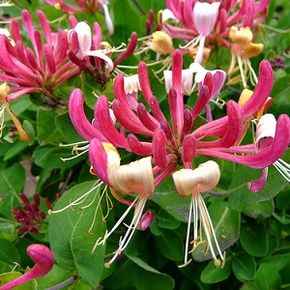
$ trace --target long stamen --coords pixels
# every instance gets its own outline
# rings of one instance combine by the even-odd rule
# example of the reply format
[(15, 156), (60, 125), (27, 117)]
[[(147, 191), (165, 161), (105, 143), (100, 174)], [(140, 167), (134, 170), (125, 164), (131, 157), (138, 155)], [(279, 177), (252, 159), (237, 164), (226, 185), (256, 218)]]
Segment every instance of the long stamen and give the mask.
[(111, 232), (106, 232), (103, 238), (102, 239), (98, 239), (95, 244), (92, 250), (93, 253), (98, 245), (103, 245), (110, 236), (118, 227), (121, 224), (128, 214), (137, 201), (139, 197), (136, 197), (136, 198), (123, 214), (114, 226), (110, 231)]
[[(97, 213), (100, 207), (101, 203), (102, 200), (107, 190), (107, 186), (105, 186), (100, 196), (97, 204), (95, 209), (94, 216), (92, 223), (88, 231), (88, 233), (92, 234), (92, 230), (95, 224)], [(94, 199), (93, 201), (95, 201), (95, 198)], [(96, 197), (98, 195), (94, 196)], [(84, 208), (83, 206), (82, 210)]]
[(82, 155), (83, 155), (89, 151), (89, 149), (86, 150), (80, 153), (78, 153), (74, 156), (68, 157), (60, 157), (61, 160), (65, 162), (65, 161), (69, 161), (77, 158)]
[[(204, 201), (200, 195), (199, 198), (200, 205), (203, 209), (205, 214), (204, 218), (205, 217), (210, 226), (210, 230), (212, 235), (214, 239), (215, 244), (218, 251), (219, 255), (224, 262), (224, 257), (219, 246), (219, 245), (215, 232), (210, 216), (207, 208)], [(209, 240), (208, 241), (211, 248), (212, 250), (211, 242), (209, 238), (208, 238)], [(212, 252), (212, 255), (216, 258), (214, 254), (213, 253), (215, 252)]]
[(237, 56), (238, 63), (239, 67), (242, 80), (244, 88), (247, 88), (247, 83), (245, 73), (243, 66), (243, 64), (242, 60), (240, 56)]
[(289, 182), (290, 182), (290, 165), (288, 163), (281, 159), (277, 159), (279, 160), (272, 164), (274, 165), (274, 166), (281, 175)]
[(103, 183), (102, 181), (98, 180), (92, 188), (80, 197), (75, 200), (74, 201), (70, 203), (66, 206), (58, 210), (48, 210), (48, 214), (56, 214), (64, 211), (67, 210), (67, 209), (80, 204), (84, 202), (89, 195), (91, 193), (95, 190), (99, 188)]
[(198, 36), (194, 38), (193, 39), (183, 46), (179, 45), (181, 46), (178, 47), (182, 49), (190, 47), (194, 47), (198, 44), (200, 40), (200, 36)]
[(138, 225), (141, 218), (144, 207), (147, 200), (146, 198), (142, 198), (144, 199), (140, 199), (135, 211), (134, 216), (124, 237), (120, 239), (119, 248), (116, 250), (114, 255), (109, 262), (105, 263), (105, 267), (109, 267), (115, 260), (118, 256), (128, 245), (133, 236), (134, 233)]
[[(185, 244), (184, 262), (183, 264), (178, 266), (180, 268), (187, 266), (191, 261), (193, 259), (189, 259), (188, 261), (188, 252), (189, 252), (188, 248), (189, 246), (190, 232), (192, 220), (192, 212), (194, 216), (195, 219), (195, 206), (193, 205), (194, 203), (194, 199), (193, 195), (190, 204), (190, 206), (188, 216), (187, 232)], [(194, 218), (194, 226), (196, 221)]]

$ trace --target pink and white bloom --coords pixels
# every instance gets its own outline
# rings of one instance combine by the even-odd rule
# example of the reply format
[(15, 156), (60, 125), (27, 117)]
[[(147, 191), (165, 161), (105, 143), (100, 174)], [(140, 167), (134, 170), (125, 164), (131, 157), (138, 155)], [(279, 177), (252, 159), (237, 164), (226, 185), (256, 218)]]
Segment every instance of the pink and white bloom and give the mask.
[[(181, 169), (173, 173), (172, 176), (178, 193), (182, 196), (191, 196), (191, 200), (188, 218), (188, 224), (185, 248), (184, 264), (179, 267), (185, 267), (192, 259), (188, 260), (188, 253), (190, 253), (188, 249), (190, 242), (190, 236), (192, 219), (194, 225), (192, 247), (193, 247), (192, 252), (199, 244), (203, 243), (202, 237), (200, 233), (199, 223), (205, 233), (207, 242), (212, 256), (215, 261), (217, 261), (216, 252), (224, 262), (224, 256), (220, 248), (215, 232), (210, 216), (205, 203), (200, 193), (212, 190), (218, 183), (221, 175), (219, 167), (217, 163), (211, 160), (201, 164), (196, 169)], [(214, 245), (212, 242), (213, 239)]]
[[(273, 73), (270, 65), (266, 60), (260, 64), (258, 84), (251, 98), (241, 106), (232, 100), (227, 103), (227, 115), (197, 128), (193, 129), (197, 116), (201, 114), (211, 98), (213, 90), (213, 74), (207, 73), (200, 87), (196, 103), (192, 108), (184, 106), (182, 83), (182, 67), (183, 61), (181, 52), (177, 50), (173, 53), (172, 62), (172, 86), (169, 91), (168, 100), (170, 119), (166, 118), (161, 109), (158, 100), (153, 94), (150, 84), (149, 76), (146, 64), (141, 62), (138, 68), (139, 81), (144, 100), (150, 109), (149, 113), (144, 104), (138, 101), (137, 108), (129, 102), (124, 89), (124, 79), (123, 75), (118, 75), (114, 82), (115, 99), (112, 105), (112, 109), (116, 118), (116, 124), (112, 123), (109, 111), (109, 102), (106, 96), (99, 96), (95, 106), (95, 115), (94, 126), (89, 122), (81, 111), (80, 106), (72, 106), (69, 111), (73, 123), (77, 130), (90, 140), (89, 153), (94, 172), (105, 183), (124, 191), (112, 177), (111, 172), (110, 151), (106, 150), (107, 142), (111, 143), (114, 147), (123, 149), (143, 158), (149, 157), (153, 165), (152, 172), (154, 179), (154, 186), (160, 184), (166, 176), (170, 175), (177, 171), (179, 166), (192, 170), (196, 167), (195, 156), (206, 156), (224, 159), (253, 168), (262, 169), (272, 164), (282, 156), (288, 146), (290, 137), (290, 123), (288, 115), (281, 115), (278, 119), (274, 139), (266, 146), (257, 152), (255, 144), (239, 145), (243, 136), (244, 123), (250, 118), (263, 106), (271, 91), (273, 83)], [(151, 176), (148, 163), (142, 168), (143, 174), (141, 179)], [(79, 90), (74, 90), (69, 101), (74, 104), (74, 98), (81, 99)], [(118, 170), (120, 165), (119, 160), (113, 170)], [(103, 136), (101, 138), (93, 137), (97, 132)], [(152, 191), (146, 195), (147, 199), (151, 197)], [(136, 195), (141, 190), (135, 190)], [(95, 133), (91, 132), (92, 126)], [(137, 188), (136, 184), (131, 188)], [(138, 161), (138, 166), (142, 164)]]
[(12, 92), (8, 95), (7, 100), (11, 102), (25, 94), (40, 93), (54, 100), (57, 100), (56, 89), (64, 82), (79, 72), (79, 68), (67, 58), (68, 41), (66, 32), (60, 29), (57, 33), (52, 33), (46, 17), (43, 12), (38, 11), (37, 14), (43, 33), (35, 29), (30, 13), (26, 10), (23, 10), (22, 15), (23, 23), (29, 38), (32, 44), (32, 48), (25, 45), (21, 36), (19, 24), (16, 20), (11, 20), (11, 35), (15, 45), (12, 46), (10, 40), (4, 35), (0, 35), (0, 44), (1, 48), (0, 61), (0, 68), (2, 71), (0, 74), (0, 81), (8, 82)]
[[(269, 0), (262, 0), (258, 1), (254, 0), (242, 1), (237, 0), (229, 1), (218, 1), (207, 3), (194, 0), (166, 0), (167, 9), (165, 10), (165, 16), (160, 18), (164, 20), (162, 24), (163, 28), (168, 32), (171, 37), (185, 40), (186, 42), (191, 41), (191, 44), (197, 44), (192, 41), (195, 36), (207, 34), (208, 41), (211, 43), (215, 42), (221, 45), (229, 47), (230, 45), (227, 39), (231, 26), (235, 25), (239, 27), (250, 27), (257, 25), (263, 21), (267, 13), (267, 8), (269, 4)], [(180, 21), (181, 27), (173, 25), (168, 22), (171, 18), (175, 22)]]
[[(85, 22), (77, 22), (75, 17), (71, 16), (70, 21), (73, 28), (68, 32), (68, 37), (70, 45), (68, 54), (70, 59), (83, 70), (87, 71), (97, 79), (99, 85), (102, 86), (107, 82), (118, 65), (127, 58), (132, 55), (137, 44), (137, 34), (133, 32), (125, 49), (112, 48), (109, 43), (102, 41), (102, 32), (98, 22), (94, 22), (93, 35), (89, 25)], [(112, 61), (112, 54), (116, 52), (120, 54)]]
[(46, 0), (46, 3), (54, 6), (64, 12), (69, 13), (89, 13), (93, 14), (103, 9), (103, 11), (107, 27), (110, 35), (114, 34), (114, 28), (112, 19), (108, 8), (109, 0), (94, 0), (90, 1), (86, 0), (74, 0), (74, 5), (70, 5), (69, 1), (61, 0)]
[[(271, 114), (264, 114), (260, 119), (257, 125), (255, 145), (256, 143), (256, 151), (258, 152), (269, 146), (272, 143), (276, 133), (277, 123), (276, 118)], [(265, 185), (267, 180), (268, 172), (268, 167), (262, 168), (262, 173), (260, 177), (255, 181), (249, 182), (248, 186), (251, 191), (256, 192), (260, 191)], [(283, 177), (290, 183), (290, 165), (280, 158), (272, 164)]]

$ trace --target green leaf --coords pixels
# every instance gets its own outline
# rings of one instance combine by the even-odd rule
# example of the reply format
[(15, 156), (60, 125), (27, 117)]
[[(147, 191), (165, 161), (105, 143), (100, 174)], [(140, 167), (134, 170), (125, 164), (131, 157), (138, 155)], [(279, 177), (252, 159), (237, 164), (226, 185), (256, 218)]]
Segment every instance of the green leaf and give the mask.
[(187, 222), (188, 216), (188, 212), (190, 205), (190, 198), (184, 197), (180, 197), (180, 196), (177, 192), (174, 184), (171, 177), (168, 177), (157, 187), (152, 199), (155, 202), (174, 217), (175, 218), (180, 221)]
[[(103, 236), (106, 228), (102, 218), (102, 212), (100, 208), (96, 214), (96, 208), (99, 198), (99, 190), (94, 190), (85, 201), (77, 206), (71, 207), (59, 213), (52, 214), (49, 221), (49, 227), (48, 231), (50, 244), (55, 256), (55, 258), (59, 265), (70, 270), (76, 269), (84, 281), (88, 282), (92, 287), (96, 287), (100, 281), (103, 269), (104, 258), (105, 250), (103, 246), (98, 247), (92, 254), (92, 250), (97, 239)], [(54, 210), (58, 210), (63, 208), (80, 197), (93, 188), (96, 182), (85, 182), (74, 187), (67, 191), (55, 205)], [(92, 225), (94, 218), (96, 218), (91, 232), (88, 231)], [(81, 208), (92, 203), (86, 208)]]
[(37, 279), (37, 284), (40, 290), (41, 289), (45, 289), (56, 285), (64, 281), (70, 277), (74, 274), (72, 271), (65, 269), (61, 268), (59, 265), (55, 264), (54, 265), (50, 272), (44, 276)]
[(2, 196), (3, 200), (0, 199), (0, 210), (3, 215), (7, 217), (11, 217), (11, 210), (14, 206), (14, 200), (20, 200), (19, 195), (23, 188), (25, 179), (25, 173), (23, 167), (19, 163), (15, 163), (10, 167), (0, 170), (0, 192)]
[(68, 113), (63, 113), (55, 118), (55, 123), (56, 127), (60, 133), (64, 136), (67, 143), (71, 143), (80, 141), (84, 141), (76, 131), (73, 126), (70, 120)]
[(217, 267), (214, 265), (214, 261), (212, 261), (208, 263), (208, 264), (203, 270), (201, 274), (201, 278), (202, 282), (209, 284), (211, 284), (219, 282), (224, 280), (228, 278), (231, 272), (231, 263), (230, 261), (226, 261), (224, 266), (223, 268), (219, 267)]
[(55, 141), (60, 139), (61, 135), (60, 133), (54, 125), (56, 115), (55, 111), (41, 108), (40, 107), (37, 113), (37, 137), (40, 142), (47, 143)]
[(262, 263), (259, 267), (256, 274), (255, 278), (255, 282), (264, 290), (275, 289), (279, 289), (281, 284), (281, 279), (279, 273), (279, 269), (273, 268), (273, 265), (269, 264), (266, 264)]
[(33, 153), (33, 158), (38, 166), (45, 168), (47, 170), (59, 168), (69, 168), (74, 165), (80, 162), (82, 158), (83, 157), (79, 157), (72, 160), (63, 161), (61, 158), (69, 157), (73, 156), (70, 150), (66, 148), (61, 148), (49, 145), (45, 145), (47, 146), (42, 146), (37, 148)]
[(11, 145), (11, 146), (6, 152), (4, 156), (4, 161), (8, 161), (10, 159), (16, 156), (26, 149), (28, 147), (28, 143), (26, 142), (22, 142), (20, 141), (16, 143)]
[(267, 234), (265, 228), (263, 224), (253, 223), (248, 223), (247, 225), (242, 227), (241, 232), (240, 241), (242, 246), (245, 250), (248, 253), (253, 256), (258, 257), (262, 257), (266, 255), (268, 250), (268, 241)]
[(1, 240), (2, 238), (6, 240), (13, 241), (18, 237), (18, 236), (15, 229), (15, 225), (11, 223), (6, 222), (2, 222), (1, 224), (0, 222), (0, 236)]
[(251, 256), (245, 253), (242, 253), (238, 255), (233, 257), (232, 268), (235, 275), (240, 281), (251, 280), (254, 278), (256, 269), (256, 264), (255, 259)]
[(273, 199), (269, 199), (271, 200), (259, 201), (257, 202), (249, 205), (245, 207), (246, 208), (242, 211), (248, 216), (254, 218), (262, 217), (265, 218), (269, 217), (273, 214), (274, 210), (274, 204)]
[[(269, 166), (269, 172), (266, 184), (262, 190), (256, 193), (250, 192), (247, 186), (247, 182), (255, 180), (260, 176), (260, 170), (255, 170), (247, 168), (248, 167), (238, 165), (235, 170), (233, 176), (236, 177), (232, 179), (232, 183), (226, 193), (229, 195), (229, 204), (231, 208), (241, 211), (247, 212), (247, 209), (256, 207), (262, 207), (257, 203), (264, 201), (272, 200), (277, 194), (285, 189), (289, 184), (273, 166)], [(285, 161), (289, 162), (290, 158), (290, 150), (288, 149), (285, 153), (283, 157)], [(269, 214), (269, 208), (265, 209), (260, 209), (262, 214)], [(261, 204), (264, 206), (266, 204)]]
[(155, 236), (155, 237), (154, 241), (156, 246), (163, 255), (167, 258), (174, 261), (180, 261), (182, 260), (183, 252), (183, 242), (174, 232), (166, 230), (162, 230), (162, 235), (158, 236)]
[[(222, 252), (228, 248), (232, 245), (238, 240), (240, 231), (240, 212), (230, 209), (227, 202), (216, 199), (208, 208), (215, 231), (218, 242)], [(208, 243), (204, 242), (194, 250), (192, 254), (193, 258), (197, 261), (202, 261), (207, 260), (211, 258), (210, 251), (206, 251), (207, 244)]]
[(15, 248), (14, 244), (7, 240), (1, 239), (0, 240), (0, 260), (4, 261), (4, 262), (8, 263), (13, 266), (15, 265), (15, 261), (17, 263), (20, 263), (20, 257), (16, 247)]
[(135, 267), (135, 270), (133, 274), (132, 272), (132, 277), (134, 285), (135, 285), (138, 290), (145, 290), (150, 289), (154, 290), (167, 289), (169, 290), (174, 288), (174, 281), (170, 276), (160, 272), (150, 266), (141, 259), (138, 257), (128, 256), (129, 259), (135, 264), (139, 266), (140, 267)]
[(251, 281), (252, 282), (247, 282), (244, 284), (243, 285), (240, 289), (241, 290), (261, 290), (261, 289), (256, 283)]

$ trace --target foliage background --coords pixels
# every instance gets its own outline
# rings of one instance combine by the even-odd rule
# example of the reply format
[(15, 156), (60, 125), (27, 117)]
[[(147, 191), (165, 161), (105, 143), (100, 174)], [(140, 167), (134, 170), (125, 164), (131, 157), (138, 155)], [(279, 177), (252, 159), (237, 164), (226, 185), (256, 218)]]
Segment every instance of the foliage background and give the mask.
[[(29, 185), (36, 185), (35, 191), (43, 198), (48, 197), (52, 202), (57, 193), (63, 195), (54, 205), (54, 209), (62, 208), (95, 185), (95, 177), (89, 174), (90, 166), (86, 155), (72, 161), (63, 162), (60, 157), (71, 156), (70, 149), (59, 147), (60, 143), (66, 144), (82, 140), (71, 125), (66, 108), (54, 109), (39, 104), (37, 95), (21, 97), (12, 107), (33, 140), (27, 144), (14, 138), (8, 121), (3, 133), (3, 141), (0, 145), (0, 272), (23, 271), (32, 264), (26, 253), (26, 246), (38, 242), (48, 244), (54, 251), (56, 263), (52, 271), (46, 276), (20, 289), (46, 289), (76, 274), (75, 282), (65, 289), (166, 289), (240, 289), (247, 290), (290, 289), (290, 209), (289, 186), (274, 168), (270, 168), (268, 184), (261, 192), (255, 193), (247, 191), (247, 182), (258, 176), (260, 172), (219, 160), (223, 175), (217, 190), (225, 193), (223, 198), (210, 197), (206, 199), (222, 248), (226, 248), (226, 263), (223, 269), (214, 267), (213, 262), (206, 260), (201, 249), (195, 252), (194, 257), (202, 262), (193, 262), (185, 268), (178, 269), (183, 257), (187, 210), (189, 206), (189, 200), (178, 197), (170, 177), (159, 187), (146, 207), (154, 212), (155, 220), (147, 231), (137, 233), (122, 257), (109, 270), (103, 267), (104, 258), (116, 247), (119, 237), (124, 231), (125, 227), (116, 232), (105, 248), (100, 246), (92, 255), (91, 250), (97, 238), (104, 234), (106, 226), (110, 228), (127, 207), (115, 201), (106, 222), (102, 221), (102, 211), (98, 211), (92, 234), (88, 234), (88, 228), (92, 225), (99, 192), (92, 193), (82, 206), (94, 202), (85, 210), (79, 206), (47, 217), (39, 235), (27, 234), (20, 236), (16, 232), (18, 225), (11, 215), (11, 209), (21, 207), (20, 192), (27, 192)], [(266, 26), (260, 28), (259, 39), (264, 43), (265, 51), (253, 62), (256, 70), (262, 58), (273, 60), (277, 55), (283, 55), (286, 61), (286, 69), (275, 71), (275, 84), (272, 94), (274, 102), (269, 111), (276, 115), (290, 111), (290, 84), (288, 56), (290, 44), (289, 33), (289, 18), (290, 2), (286, 0), (271, 0)], [(115, 34), (104, 39), (114, 44), (126, 42), (131, 32), (135, 31), (142, 37), (145, 33), (145, 25), (149, 9), (159, 10), (165, 7), (164, 0), (112, 0), (110, 6), (114, 16)], [(34, 13), (41, 7), (55, 27), (69, 27), (67, 21), (59, 11), (36, 0), (26, 1), (17, 0), (15, 6), (4, 8), (0, 13), (20, 17), (22, 7)], [(93, 116), (92, 109), (95, 99), (92, 91), (100, 95), (100, 90), (94, 80), (83, 74), (62, 85), (58, 93), (67, 100), (72, 88), (81, 86), (85, 95), (88, 116)], [(230, 55), (222, 48), (213, 52), (209, 66), (227, 69)], [(152, 75), (153, 89), (164, 108), (166, 95), (163, 87)], [(222, 93), (223, 97), (237, 100), (241, 87), (226, 87)], [(96, 20), (103, 24), (103, 16), (78, 15), (79, 20), (85, 19), (91, 23)], [(112, 81), (102, 93), (112, 97)], [(290, 162), (289, 149), (283, 159)], [(124, 162), (130, 160), (131, 156), (123, 155)], [(132, 58), (127, 63), (136, 63), (136, 59)], [(103, 214), (108, 210), (104, 201)], [(42, 210), (47, 210), (42, 198)], [(146, 57), (152, 60), (153, 54)], [(0, 282), (6, 277), (3, 273)], [(188, 103), (194, 102), (189, 98)], [(222, 113), (216, 110), (217, 115)]]

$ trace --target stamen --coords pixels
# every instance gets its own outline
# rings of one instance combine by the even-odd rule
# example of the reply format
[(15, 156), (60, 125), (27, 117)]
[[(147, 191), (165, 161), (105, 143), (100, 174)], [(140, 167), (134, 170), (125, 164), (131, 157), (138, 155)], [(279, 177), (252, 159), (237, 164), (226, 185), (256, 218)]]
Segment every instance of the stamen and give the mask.
[[(94, 214), (94, 217), (91, 225), (88, 231), (89, 234), (93, 234), (92, 231), (93, 228), (95, 224), (96, 220), (97, 213), (99, 209), (103, 198), (107, 190), (107, 186), (106, 185), (102, 191), (101, 196), (100, 196), (97, 204), (96, 207)], [(95, 198), (92, 200), (95, 201)], [(83, 206), (82, 210), (84, 208)], [(97, 196), (96, 194), (95, 197)]]
[(80, 204), (83, 203), (90, 194), (91, 193), (95, 190), (99, 188), (103, 183), (101, 180), (98, 180), (95, 184), (90, 190), (83, 194), (83, 195), (72, 202), (71, 202), (66, 206), (58, 210), (48, 210), (48, 215), (52, 214), (56, 214), (64, 211), (67, 210), (67, 209)]
[(65, 162), (65, 161), (69, 161), (77, 158), (82, 155), (83, 155), (89, 151), (89, 149), (86, 150), (82, 152), (77, 154), (77, 155), (70, 157), (60, 157), (61, 160)]
[(109, 233), (107, 230), (103, 238), (97, 240), (92, 250), (93, 253), (97, 247), (104, 244), (106, 241), (110, 236), (118, 227), (121, 224), (137, 201), (139, 197), (136, 197), (136, 198), (123, 214), (119, 219), (112, 229), (111, 229)]
[[(189, 244), (190, 232), (192, 220), (192, 212), (195, 218), (195, 215), (195, 208), (193, 204), (194, 202), (194, 197), (192, 197), (189, 210), (188, 217), (187, 232), (185, 244), (184, 262), (183, 264), (179, 265), (178, 264), (178, 268), (181, 268), (186, 266), (193, 260), (191, 259), (188, 260), (188, 255), (189, 249), (188, 251)], [(194, 222), (196, 222), (196, 221), (194, 218)]]
[(275, 163), (273, 163), (274, 166), (277, 170), (286, 180), (286, 181), (290, 182), (290, 164), (289, 164), (283, 160), (282, 159), (278, 159)]
[(243, 66), (243, 64), (242, 60), (240, 56), (237, 56), (238, 63), (239, 67), (242, 80), (244, 88), (247, 88), (247, 85), (245, 73)]
[(200, 36), (198, 36), (194, 38), (186, 44), (184, 46), (180, 45), (179, 46), (180, 49), (184, 49), (190, 47), (194, 47), (198, 45), (196, 44), (198, 44), (200, 40)]
[[(211, 241), (211, 238), (208, 230), (210, 230), (211, 233), (214, 239), (215, 245), (220, 256), (223, 261), (224, 259), (224, 258), (220, 248), (219, 245), (215, 232), (209, 213), (204, 201), (200, 194), (198, 197), (199, 207), (201, 215), (201, 219), (203, 220), (204, 229), (207, 236), (209, 246), (211, 250), (212, 255), (216, 261), (216, 258)], [(207, 224), (209, 224), (210, 227), (208, 229), (206, 225)]]
[(147, 200), (147, 198), (143, 198), (139, 200), (139, 202), (136, 207), (132, 221), (124, 237), (120, 239), (119, 246), (120, 247), (116, 250), (114, 255), (109, 262), (105, 263), (105, 267), (110, 267), (110, 266), (115, 260), (121, 252), (125, 250), (133, 236), (134, 233), (138, 225), (142, 215), (143, 210)]

